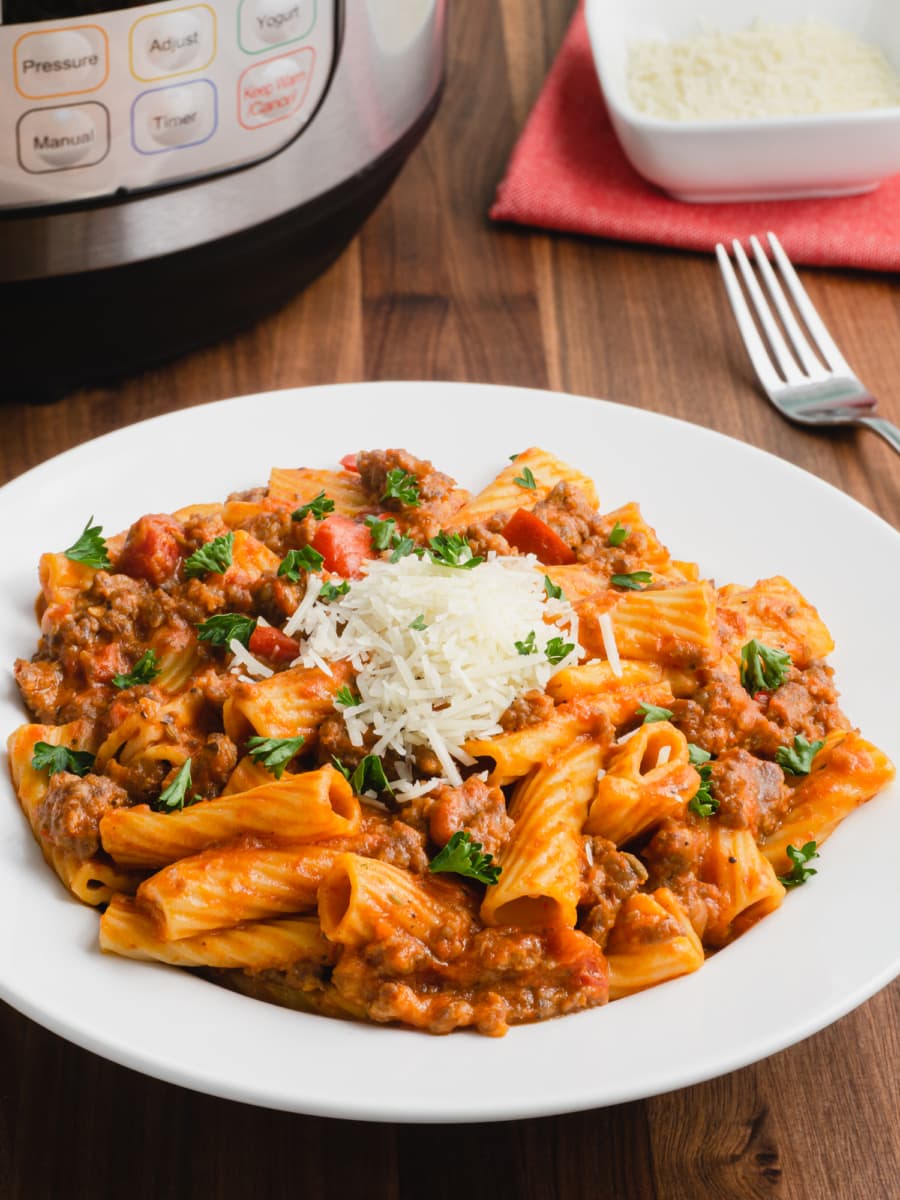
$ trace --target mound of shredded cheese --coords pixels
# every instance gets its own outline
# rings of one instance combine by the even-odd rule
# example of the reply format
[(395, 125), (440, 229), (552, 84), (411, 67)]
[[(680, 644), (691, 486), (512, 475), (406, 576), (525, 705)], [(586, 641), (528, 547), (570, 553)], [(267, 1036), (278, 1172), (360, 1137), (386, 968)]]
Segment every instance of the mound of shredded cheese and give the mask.
[(646, 41), (631, 46), (626, 77), (630, 98), (638, 110), (650, 116), (678, 121), (736, 119), (849, 112), (900, 105), (900, 78), (880, 50), (848, 32), (824, 23), (809, 21), (794, 25), (771, 25), (760, 23), (734, 34), (708, 30), (678, 42)]
[[(286, 624), (285, 633), (302, 638), (298, 664), (332, 673), (328, 664), (347, 659), (358, 673), (355, 685), (360, 704), (335, 708), (343, 714), (351, 744), (362, 747), (366, 729), (378, 738), (370, 752), (379, 756), (389, 749), (398, 757), (397, 778), (390, 781), (394, 790), (407, 797), (424, 793), (441, 782), (461, 783), (457, 762), (470, 765), (475, 761), (461, 748), (466, 739), (487, 737), (502, 732), (497, 720), (515, 697), (532, 688), (543, 688), (552, 674), (580, 658), (576, 615), (568, 601), (547, 598), (541, 568), (534, 557), (489, 557), (474, 569), (460, 570), (409, 555), (396, 563), (373, 560), (363, 578), (352, 582), (349, 592), (329, 603), (318, 600), (322, 580), (310, 575), (304, 599)], [(441, 764), (444, 776), (416, 784), (407, 755), (416, 747), (430, 747)], [(546, 655), (547, 642), (560, 637), (574, 648), (558, 662), (551, 664)], [(535, 645), (535, 652), (522, 653), (515, 644)]]

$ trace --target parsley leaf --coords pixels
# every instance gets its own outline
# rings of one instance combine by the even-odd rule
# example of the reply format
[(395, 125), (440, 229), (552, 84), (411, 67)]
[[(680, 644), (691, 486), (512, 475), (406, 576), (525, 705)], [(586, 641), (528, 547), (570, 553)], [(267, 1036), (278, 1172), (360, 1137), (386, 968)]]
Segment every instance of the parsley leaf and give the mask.
[(395, 533), (396, 523), (392, 517), (381, 520), (374, 516), (367, 516), (364, 523), (369, 527), (371, 539), (372, 548), (376, 550), (381, 551), (391, 548)]
[(62, 772), (68, 772), (82, 777), (89, 773), (94, 762), (94, 755), (86, 751), (78, 751), (68, 747), (39, 741), (34, 744), (31, 766), (36, 771), (47, 770), (49, 776)]
[(171, 812), (181, 810), (201, 800), (201, 797), (195, 795), (191, 798), (187, 798), (187, 792), (191, 785), (191, 759), (187, 758), (171, 783), (150, 806), (156, 811), (163, 812)]
[(799, 849), (790, 843), (787, 847), (786, 852), (793, 865), (789, 874), (784, 876), (778, 876), (781, 883), (787, 888), (798, 886), (806, 882), (808, 878), (818, 873), (816, 869), (806, 865), (812, 860), (819, 857), (816, 841), (809, 841)]
[(392, 545), (393, 549), (389, 559), (389, 563), (395, 563), (412, 553), (415, 547), (415, 543), (411, 537), (394, 534)]
[(337, 757), (332, 756), (332, 761), (334, 765), (350, 783), (355, 795), (360, 796), (366, 792), (373, 791), (380, 795), (387, 792), (392, 798), (394, 794), (385, 774), (381, 759), (375, 755), (366, 755), (352, 773)]
[(277, 576), (285, 577), (294, 582), (299, 582), (301, 571), (312, 572), (320, 572), (325, 557), (310, 546), (306, 546), (301, 549), (290, 549), (278, 567)]
[(450, 534), (442, 532), (430, 539), (428, 552), (433, 563), (445, 566), (463, 569), (472, 569), (484, 561), (482, 556), (474, 556), (470, 545), (463, 535), (454, 533)]
[(545, 653), (548, 660), (551, 664), (556, 665), (568, 656), (573, 651), (575, 647), (574, 643), (564, 643), (562, 637), (558, 636), (549, 640), (545, 648)]
[(318, 594), (317, 599), (324, 602), (328, 602), (348, 593), (350, 589), (350, 585), (348, 581), (344, 580), (339, 586), (327, 581), (323, 584)]
[(510, 455), (509, 454), (508, 458), (510, 462), (514, 461), (519, 457), (519, 453), (514, 453)]
[(810, 742), (801, 734), (794, 736), (792, 748), (780, 747), (776, 750), (775, 759), (776, 763), (782, 767), (785, 772), (796, 776), (809, 775), (815, 754), (825, 745), (824, 740), (817, 740)]
[(429, 864), (429, 873), (449, 872), (474, 879), (488, 885), (497, 884), (502, 869), (497, 865), (492, 865), (494, 855), (482, 853), (483, 847), (482, 843), (474, 841), (471, 834), (466, 831), (461, 830), (454, 833), (448, 842)]
[(415, 476), (400, 468), (395, 468), (388, 471), (386, 477), (386, 489), (381, 498), (382, 502), (394, 499), (409, 507), (419, 507), (421, 503), (419, 497), (419, 483)]
[(424, 620), (424, 614), (420, 614), (409, 624), (409, 628), (418, 631), (423, 631), (429, 627)]
[(296, 756), (306, 739), (302, 734), (292, 738), (266, 738), (259, 736), (254, 736), (248, 739), (247, 746), (250, 756), (253, 761), (262, 765), (274, 775), (276, 780), (280, 780), (287, 764)]
[(78, 562), (97, 569), (109, 569), (111, 566), (106, 543), (102, 536), (102, 525), (92, 525), (93, 516), (91, 516), (81, 534), (74, 544), (64, 551), (64, 555), (72, 561)]
[[(689, 811), (702, 818), (708, 818), (717, 812), (720, 802), (711, 794), (711, 767), (703, 760), (694, 763), (693, 758), (705, 753), (697, 747), (690, 747), (689, 755), (700, 776), (701, 782), (699, 788), (687, 806)], [(697, 753), (691, 755), (691, 749)], [(711, 756), (707, 755), (707, 759)]]
[(522, 475), (514, 477), (513, 482), (520, 487), (532, 490), (536, 490), (536, 480), (530, 468), (526, 466), (523, 470)]
[(650, 571), (641, 570), (632, 573), (616, 574), (612, 575), (610, 581), (612, 585), (627, 590), (642, 590), (642, 585), (649, 585), (652, 581), (652, 575)]
[(700, 747), (692, 743), (688, 743), (689, 759), (690, 764), (696, 767), (700, 767), (711, 759), (711, 754)]
[(669, 720), (674, 715), (673, 711), (663, 707), (654, 705), (649, 703), (641, 702), (638, 707), (640, 712), (644, 713), (644, 718), (642, 724), (645, 724)]
[(536, 634), (533, 629), (524, 640), (514, 642), (515, 647), (520, 655), (529, 655), (537, 652), (536, 639)]
[(326, 514), (333, 512), (335, 508), (335, 504), (333, 500), (327, 497), (323, 489), (310, 501), (302, 505), (291, 514), (292, 520), (301, 521), (310, 513), (318, 520), (322, 520)]
[(564, 599), (562, 588), (553, 583), (549, 576), (544, 575), (544, 589), (548, 599)]
[(773, 692), (784, 683), (792, 664), (790, 655), (779, 649), (767, 646), (756, 639), (752, 639), (741, 648), (740, 680), (745, 689), (752, 695), (760, 691)]
[(230, 531), (217, 537), (200, 547), (184, 561), (184, 573), (187, 578), (195, 578), (207, 573), (222, 573), (232, 564), (234, 533)]
[(353, 707), (361, 704), (361, 698), (351, 690), (349, 686), (343, 685), (336, 693), (334, 698), (336, 703), (344, 707)]
[(608, 544), (612, 547), (617, 547), (621, 545), (628, 536), (630, 532), (629, 526), (623, 526), (620, 522), (616, 521), (608, 536)]
[(149, 683), (160, 673), (157, 663), (156, 652), (152, 649), (148, 649), (135, 663), (130, 672), (126, 674), (117, 674), (113, 676), (112, 682), (117, 688), (122, 689)]
[(257, 625), (257, 619), (239, 614), (225, 613), (212, 616), (198, 626), (198, 638), (202, 641), (207, 641), (214, 645), (228, 646), (232, 639), (236, 639), (246, 647)]

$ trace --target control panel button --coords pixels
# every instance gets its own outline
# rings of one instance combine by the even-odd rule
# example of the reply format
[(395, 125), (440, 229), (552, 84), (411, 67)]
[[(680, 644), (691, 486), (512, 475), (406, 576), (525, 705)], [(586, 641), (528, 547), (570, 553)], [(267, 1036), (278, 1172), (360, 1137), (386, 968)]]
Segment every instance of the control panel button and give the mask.
[(241, 0), (238, 17), (238, 38), (241, 49), (248, 53), (255, 54), (297, 41), (308, 36), (313, 29), (316, 19), (316, 0)]
[(212, 61), (216, 52), (216, 20), (214, 10), (205, 4), (151, 14), (139, 19), (131, 27), (129, 41), (131, 71), (136, 78), (146, 81), (202, 70)]
[(104, 30), (94, 25), (83, 25), (23, 34), (14, 45), (15, 85), (22, 97), (38, 99), (89, 92), (101, 87), (108, 77), (109, 67), (108, 39)]
[(243, 73), (238, 82), (238, 120), (245, 129), (259, 128), (292, 116), (301, 106), (309, 88), (315, 61), (315, 51), (309, 46), (300, 50), (255, 64)]
[(133, 103), (131, 117), (132, 139), (135, 149), (142, 154), (153, 154), (195, 146), (210, 139), (218, 126), (217, 92), (211, 81), (205, 79), (149, 90), (140, 94)]
[(24, 170), (34, 174), (51, 172), (95, 165), (105, 157), (109, 149), (109, 114), (105, 106), (96, 102), (85, 102), (30, 110), (21, 116), (17, 125), (17, 144), (19, 161)]

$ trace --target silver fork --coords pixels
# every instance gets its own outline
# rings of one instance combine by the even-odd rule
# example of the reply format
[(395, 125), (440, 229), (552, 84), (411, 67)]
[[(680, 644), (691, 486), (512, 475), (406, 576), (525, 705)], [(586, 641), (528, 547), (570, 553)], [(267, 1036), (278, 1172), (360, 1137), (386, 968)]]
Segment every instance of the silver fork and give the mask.
[[(717, 243), (716, 254), (736, 323), (759, 381), (774, 406), (789, 419), (805, 425), (863, 425), (881, 436), (900, 453), (900, 428), (875, 414), (877, 402), (852, 371), (824, 325), (776, 236), (770, 232), (767, 237), (776, 265), (807, 331), (805, 336), (768, 257), (755, 235), (749, 239), (759, 273), (764, 281), (771, 303), (770, 307), (741, 243), (735, 239), (731, 245), (752, 307), (768, 342), (768, 350), (758, 331), (725, 246)], [(792, 354), (772, 313), (773, 306), (794, 349)], [(810, 337), (827, 365), (827, 370), (812, 351)]]

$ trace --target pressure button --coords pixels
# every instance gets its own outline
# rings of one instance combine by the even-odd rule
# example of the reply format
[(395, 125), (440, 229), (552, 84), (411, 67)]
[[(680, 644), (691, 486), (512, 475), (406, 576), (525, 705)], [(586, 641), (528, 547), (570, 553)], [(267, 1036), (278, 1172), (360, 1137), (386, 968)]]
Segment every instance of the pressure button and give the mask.
[(168, 86), (147, 91), (138, 96), (132, 107), (132, 137), (135, 148), (142, 154), (154, 154), (198, 145), (212, 137), (217, 125), (217, 99), (215, 86), (209, 80), (196, 80), (188, 83)]
[(92, 91), (102, 86), (108, 76), (109, 66), (107, 35), (98, 25), (81, 25), (23, 34), (14, 45), (15, 84), (20, 94), (28, 98), (46, 98)]

